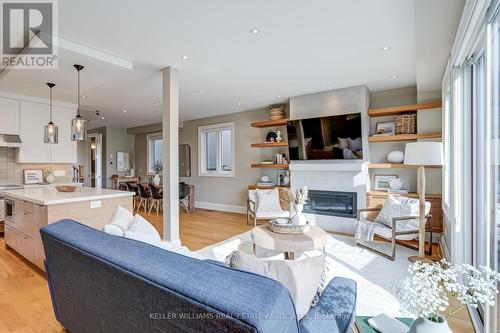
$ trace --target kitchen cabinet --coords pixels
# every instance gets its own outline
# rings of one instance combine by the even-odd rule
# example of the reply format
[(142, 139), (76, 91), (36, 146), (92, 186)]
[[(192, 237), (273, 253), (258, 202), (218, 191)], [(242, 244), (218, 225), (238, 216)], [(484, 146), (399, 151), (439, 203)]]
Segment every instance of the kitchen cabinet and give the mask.
[(68, 108), (59, 107), (53, 106), (53, 121), (58, 127), (58, 144), (50, 145), (50, 163), (77, 163), (77, 142), (71, 140), (71, 120), (76, 116), (76, 111)]
[(45, 104), (36, 103), (24, 101), (20, 101), (20, 108), (19, 112), (20, 116), (20, 134), (22, 145), (17, 152), (17, 163), (77, 163), (77, 143), (71, 140), (71, 119), (74, 118), (76, 111), (68, 108), (53, 106), (53, 121), (58, 127), (58, 136), (59, 140), (58, 144), (50, 144), (44, 143), (44, 127), (49, 121), (49, 106)]
[(17, 163), (50, 163), (50, 145), (45, 143), (44, 142), (44, 126), (49, 120), (49, 109), (48, 105), (23, 101), (20, 101), (20, 134), (22, 145), (22, 147), (17, 150)]
[(14, 99), (2, 98), (0, 96), (0, 134), (19, 135), (19, 101)]

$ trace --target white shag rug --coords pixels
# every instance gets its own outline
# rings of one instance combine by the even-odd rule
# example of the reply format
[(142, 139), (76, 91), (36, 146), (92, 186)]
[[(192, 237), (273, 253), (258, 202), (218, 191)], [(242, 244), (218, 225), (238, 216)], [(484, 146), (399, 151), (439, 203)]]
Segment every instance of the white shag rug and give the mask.
[[(393, 281), (400, 280), (408, 276), (408, 257), (417, 253), (404, 247), (398, 246), (395, 261), (391, 261), (367, 250), (357, 246), (353, 237), (329, 234), (326, 251), (329, 278), (340, 276), (350, 278), (357, 282), (358, 292), (356, 315), (362, 315), (371, 316), (385, 313), (391, 316), (409, 316), (401, 311), (400, 304), (391, 287)], [(222, 242), (202, 249), (196, 252), (206, 258), (222, 261), (233, 251), (237, 249), (253, 254), (253, 248), (250, 236), (250, 231), (228, 239)], [(257, 249), (256, 256), (270, 259), (283, 258), (282, 254), (261, 249)], [(390, 244), (383, 242), (369, 242), (386, 253), (390, 252)], [(299, 254), (299, 256), (317, 255), (310, 252)]]

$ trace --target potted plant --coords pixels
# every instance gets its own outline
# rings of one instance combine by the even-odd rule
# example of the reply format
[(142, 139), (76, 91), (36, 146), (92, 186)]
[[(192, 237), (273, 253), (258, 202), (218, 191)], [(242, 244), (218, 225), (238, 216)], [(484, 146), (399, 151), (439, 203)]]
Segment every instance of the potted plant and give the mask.
[(160, 185), (161, 180), (159, 174), (162, 171), (163, 167), (162, 162), (160, 161), (156, 161), (154, 164), (153, 168), (155, 172), (155, 174), (153, 180), (153, 184), (156, 186)]
[(54, 172), (52, 167), (48, 167), (44, 169), (44, 171), (45, 181), (50, 184), (51, 184), (55, 181)]
[(308, 196), (308, 190), (307, 186), (304, 186), (296, 191), (295, 197), (293, 200), (294, 207), (295, 213), (292, 218), (291, 220), (293, 225), (305, 225), (307, 222), (307, 220), (303, 213), (302, 214), (304, 204), (307, 202)]
[[(394, 286), (397, 295), (400, 299), (402, 307), (406, 310), (419, 316), (413, 323), (410, 329), (410, 333), (446, 333), (451, 332), (446, 319), (468, 305), (477, 308), (480, 304), (494, 306), (497, 292), (496, 284), (500, 279), (500, 274), (483, 265), (478, 268), (466, 264), (452, 265), (444, 259), (431, 264), (416, 262), (409, 267), (410, 276), (404, 280), (396, 282)], [(450, 308), (450, 297), (455, 298), (462, 304), (454, 310)]]

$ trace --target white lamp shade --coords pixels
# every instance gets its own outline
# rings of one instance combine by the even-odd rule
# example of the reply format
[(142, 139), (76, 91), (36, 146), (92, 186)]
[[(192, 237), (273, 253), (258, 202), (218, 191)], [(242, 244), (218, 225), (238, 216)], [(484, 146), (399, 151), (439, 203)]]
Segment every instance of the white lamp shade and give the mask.
[(443, 146), (441, 142), (431, 142), (421, 141), (419, 142), (407, 143), (405, 147), (405, 151), (404, 164), (417, 165), (444, 165), (443, 150)]

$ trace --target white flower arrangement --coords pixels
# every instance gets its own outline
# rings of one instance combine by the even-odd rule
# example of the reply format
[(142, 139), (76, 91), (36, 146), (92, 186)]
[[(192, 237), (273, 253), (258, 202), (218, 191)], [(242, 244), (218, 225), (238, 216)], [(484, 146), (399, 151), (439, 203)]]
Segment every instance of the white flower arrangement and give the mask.
[[(400, 298), (402, 309), (435, 322), (442, 322), (443, 318), (440, 314), (448, 309), (448, 313), (444, 319), (457, 312), (468, 304), (476, 308), (481, 304), (494, 306), (497, 292), (496, 284), (500, 279), (500, 274), (487, 267), (481, 266), (477, 268), (467, 264), (453, 265), (444, 260), (430, 264), (417, 262), (409, 266), (411, 276), (394, 284), (396, 295)], [(449, 306), (450, 297), (455, 297), (462, 305), (452, 311)]]

